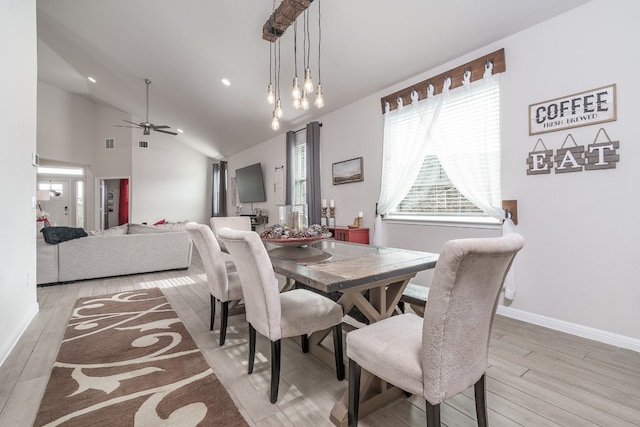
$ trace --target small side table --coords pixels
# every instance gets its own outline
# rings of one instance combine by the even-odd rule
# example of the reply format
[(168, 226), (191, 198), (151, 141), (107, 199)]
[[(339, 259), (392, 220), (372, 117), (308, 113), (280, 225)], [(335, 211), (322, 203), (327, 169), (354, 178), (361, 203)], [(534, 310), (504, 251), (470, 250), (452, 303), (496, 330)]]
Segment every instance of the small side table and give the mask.
[(338, 226), (334, 227), (329, 227), (329, 229), (333, 234), (335, 240), (345, 241), (347, 242), (354, 243), (369, 244), (369, 228), (351, 228), (344, 226)]

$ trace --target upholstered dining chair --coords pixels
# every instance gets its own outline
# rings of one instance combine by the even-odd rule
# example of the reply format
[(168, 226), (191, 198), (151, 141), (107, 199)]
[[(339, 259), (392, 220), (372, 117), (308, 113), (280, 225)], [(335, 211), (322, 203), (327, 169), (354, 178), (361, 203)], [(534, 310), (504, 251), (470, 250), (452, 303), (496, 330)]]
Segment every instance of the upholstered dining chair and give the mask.
[(485, 393), (485, 372), (487, 368), (490, 334), (502, 286), (516, 254), (524, 245), (523, 237), (513, 232), (502, 237), (452, 240), (444, 245), (435, 269), (424, 313), (424, 319), (414, 314), (401, 314), (347, 333), (347, 355), (349, 359), (349, 426), (357, 426), (360, 391), (360, 376), (363, 369), (409, 393), (425, 396), (427, 427), (440, 426), (440, 403), (474, 385), (476, 412), (479, 426), (487, 426), (487, 413)]
[(206, 225), (190, 222), (184, 225), (201, 256), (207, 278), (207, 283), (210, 294), (211, 313), (210, 322), (210, 330), (213, 330), (217, 300), (221, 305), (220, 317), (221, 321), (219, 345), (224, 346), (226, 336), (230, 302), (239, 302), (242, 298), (242, 290), (239, 277), (230, 255), (222, 252), (210, 227)]
[(267, 251), (257, 233), (252, 231), (240, 231), (223, 228), (219, 233), (233, 259), (239, 274), (244, 296), (246, 316), (249, 327), (249, 349), (248, 374), (252, 373), (255, 359), (256, 331), (271, 340), (271, 371), (270, 402), (276, 403), (278, 395), (281, 357), (281, 338), (301, 336), (303, 352), (308, 350), (306, 337), (314, 332), (333, 328), (333, 338), (337, 380), (344, 379), (342, 332), (343, 311), (341, 306), (328, 298), (310, 291), (301, 289), (294, 289), (283, 293), (279, 292), (278, 283)]
[(230, 228), (234, 230), (250, 231), (252, 230), (250, 216), (232, 216), (228, 217), (211, 217), (210, 222), (211, 228), (222, 250), (226, 251), (225, 243), (221, 241), (219, 237), (219, 230), (226, 227)]

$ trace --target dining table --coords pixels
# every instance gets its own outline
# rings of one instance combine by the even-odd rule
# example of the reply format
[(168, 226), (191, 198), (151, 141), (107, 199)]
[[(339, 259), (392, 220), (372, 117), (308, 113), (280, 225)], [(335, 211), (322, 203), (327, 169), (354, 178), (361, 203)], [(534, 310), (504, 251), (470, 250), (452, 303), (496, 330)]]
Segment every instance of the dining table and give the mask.
[[(315, 291), (333, 296), (342, 307), (345, 314), (349, 313), (355, 306), (366, 319), (365, 323), (375, 322), (392, 316), (407, 284), (418, 272), (434, 268), (439, 254), (411, 250), (344, 242), (331, 239), (320, 240), (292, 244), (264, 241), (275, 272), (285, 277), (286, 281), (283, 291), (302, 285)], [(361, 400), (359, 414), (361, 418), (401, 396), (403, 392), (390, 384), (386, 383), (363, 370), (361, 384)], [(323, 342), (331, 329), (312, 334), (309, 338), (309, 352), (329, 366), (334, 363), (333, 349), (325, 346)], [(348, 389), (331, 410), (330, 419), (336, 426), (346, 426), (348, 422)], [(360, 322), (352, 322), (357, 326)]]

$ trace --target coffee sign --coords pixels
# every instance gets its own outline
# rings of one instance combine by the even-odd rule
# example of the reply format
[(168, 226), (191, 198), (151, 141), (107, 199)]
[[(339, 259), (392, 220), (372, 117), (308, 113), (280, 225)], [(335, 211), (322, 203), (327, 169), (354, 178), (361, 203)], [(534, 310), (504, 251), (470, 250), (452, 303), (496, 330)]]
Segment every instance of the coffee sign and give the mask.
[(577, 127), (612, 121), (616, 121), (616, 84), (610, 85), (571, 95), (546, 101), (529, 106), (529, 135), (533, 135)]

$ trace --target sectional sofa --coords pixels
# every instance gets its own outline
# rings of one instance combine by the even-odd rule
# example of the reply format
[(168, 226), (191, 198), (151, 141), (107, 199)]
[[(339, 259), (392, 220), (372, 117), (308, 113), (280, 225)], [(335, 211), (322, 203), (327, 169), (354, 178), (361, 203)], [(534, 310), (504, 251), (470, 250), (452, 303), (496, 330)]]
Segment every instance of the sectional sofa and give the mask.
[(174, 223), (154, 226), (137, 224), (127, 224), (109, 229), (102, 232), (90, 232), (89, 236), (67, 241), (57, 244), (49, 244), (42, 238), (37, 238), (37, 272), (36, 283), (39, 285), (148, 272), (188, 268), (191, 260), (192, 244), (182, 223)]

